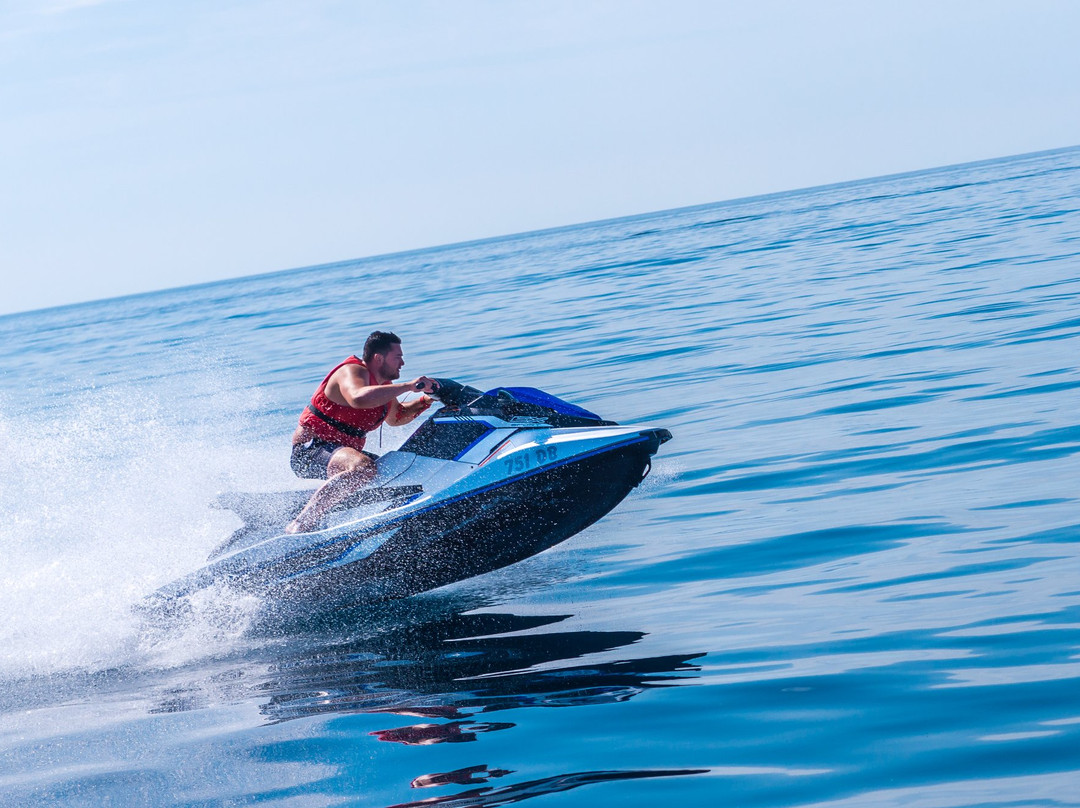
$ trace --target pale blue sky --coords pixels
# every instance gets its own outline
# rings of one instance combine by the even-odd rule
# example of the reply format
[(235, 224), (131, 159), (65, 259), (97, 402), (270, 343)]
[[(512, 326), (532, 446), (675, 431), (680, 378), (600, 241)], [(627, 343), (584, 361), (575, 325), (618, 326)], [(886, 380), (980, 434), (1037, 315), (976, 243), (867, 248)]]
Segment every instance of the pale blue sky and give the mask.
[(1069, 0), (852, 2), (544, 1), (191, 0), (179, 3), (121, 0), (0, 0), (0, 313), (11, 312), (897, 172), (1080, 144), (1080, 3)]

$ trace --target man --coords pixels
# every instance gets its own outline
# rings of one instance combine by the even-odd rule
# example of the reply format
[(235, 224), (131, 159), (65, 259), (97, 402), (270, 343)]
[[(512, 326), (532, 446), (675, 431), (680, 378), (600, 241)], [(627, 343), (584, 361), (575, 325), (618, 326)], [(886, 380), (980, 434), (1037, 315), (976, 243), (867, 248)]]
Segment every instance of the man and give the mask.
[(433, 393), (437, 385), (433, 379), (422, 376), (410, 382), (396, 383), (404, 363), (400, 338), (390, 332), (375, 331), (366, 340), (362, 359), (352, 356), (334, 368), (318, 387), (304, 411), (292, 439), (291, 466), (298, 477), (328, 480), (315, 493), (296, 519), (285, 528), (287, 533), (307, 532), (316, 529), (325, 513), (372, 479), (376, 470), (374, 457), (363, 451), (367, 435), (384, 422), (396, 426), (409, 423), (431, 406), (433, 400), (428, 394), (404, 405), (396, 399), (407, 392)]

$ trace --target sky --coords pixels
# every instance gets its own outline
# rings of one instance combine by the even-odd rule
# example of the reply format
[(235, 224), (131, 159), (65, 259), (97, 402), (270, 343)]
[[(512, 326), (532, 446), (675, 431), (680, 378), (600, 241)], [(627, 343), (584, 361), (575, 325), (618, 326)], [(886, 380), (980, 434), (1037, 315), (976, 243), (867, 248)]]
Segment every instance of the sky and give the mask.
[(1067, 0), (746, 1), (638, 0), (184, 0), (0, 0), (0, 314), (997, 157), (1080, 145), (1080, 3)]

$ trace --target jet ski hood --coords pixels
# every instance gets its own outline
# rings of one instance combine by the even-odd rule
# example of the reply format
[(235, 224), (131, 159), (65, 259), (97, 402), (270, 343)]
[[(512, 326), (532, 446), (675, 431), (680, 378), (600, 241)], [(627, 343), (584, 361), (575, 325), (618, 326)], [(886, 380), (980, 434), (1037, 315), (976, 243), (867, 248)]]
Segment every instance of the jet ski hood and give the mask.
[(564, 427), (615, 426), (615, 422), (605, 420), (595, 413), (539, 389), (530, 387), (498, 387), (485, 392), (449, 379), (434, 379), (438, 385), (435, 395), (446, 407), (470, 416), (481, 415), (498, 415), (505, 418), (526, 417), (544, 420), (551, 426)]

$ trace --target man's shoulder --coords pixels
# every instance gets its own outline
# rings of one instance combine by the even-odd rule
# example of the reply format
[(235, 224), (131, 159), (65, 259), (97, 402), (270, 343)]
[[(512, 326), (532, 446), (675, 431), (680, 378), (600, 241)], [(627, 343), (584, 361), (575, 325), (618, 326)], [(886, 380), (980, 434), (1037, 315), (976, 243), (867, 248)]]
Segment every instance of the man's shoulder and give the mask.
[(344, 364), (337, 368), (331, 376), (331, 379), (361, 379), (366, 385), (369, 378), (369, 371), (362, 365), (351, 361), (350, 363)]

